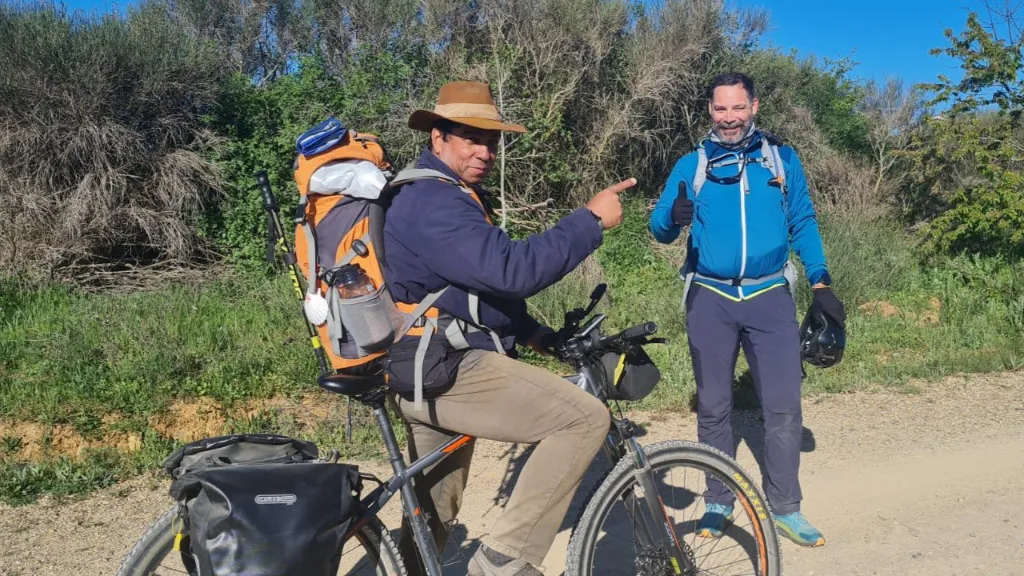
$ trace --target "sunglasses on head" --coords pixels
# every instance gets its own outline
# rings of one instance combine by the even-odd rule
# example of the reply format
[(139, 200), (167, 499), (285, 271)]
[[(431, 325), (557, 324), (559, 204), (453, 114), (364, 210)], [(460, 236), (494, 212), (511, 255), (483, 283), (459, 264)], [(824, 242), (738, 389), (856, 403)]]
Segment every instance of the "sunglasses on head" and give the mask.
[[(705, 170), (706, 179), (718, 184), (731, 185), (739, 182), (743, 177), (747, 164), (757, 159), (749, 158), (741, 158), (738, 153), (729, 152), (708, 160)], [(734, 176), (721, 177), (717, 176), (712, 173), (712, 168), (731, 165), (734, 164), (740, 164), (739, 171)]]

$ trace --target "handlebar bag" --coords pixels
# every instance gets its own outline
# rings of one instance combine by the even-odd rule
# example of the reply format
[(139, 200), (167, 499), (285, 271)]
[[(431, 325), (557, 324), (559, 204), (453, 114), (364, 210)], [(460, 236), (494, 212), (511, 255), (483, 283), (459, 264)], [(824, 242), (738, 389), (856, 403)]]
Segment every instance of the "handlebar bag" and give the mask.
[(653, 361), (642, 347), (636, 346), (624, 353), (610, 352), (603, 355), (601, 360), (608, 376), (608, 400), (638, 401), (649, 395), (660, 380), (660, 372)]

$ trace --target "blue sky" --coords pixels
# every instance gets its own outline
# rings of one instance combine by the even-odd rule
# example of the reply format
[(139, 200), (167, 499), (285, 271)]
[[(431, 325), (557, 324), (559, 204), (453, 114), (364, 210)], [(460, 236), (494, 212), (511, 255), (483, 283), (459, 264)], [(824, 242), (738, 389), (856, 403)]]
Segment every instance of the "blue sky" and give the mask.
[(950, 28), (957, 33), (962, 32), (969, 10), (982, 11), (981, 0), (864, 0), (842, 1), (783, 0), (774, 2), (763, 0), (742, 1), (732, 0), (729, 5), (765, 7), (771, 12), (771, 28), (765, 38), (765, 44), (787, 50), (795, 48), (802, 57), (812, 55), (837, 59), (849, 57), (858, 63), (851, 76), (881, 80), (887, 75), (898, 75), (909, 83), (934, 82), (939, 74), (945, 74), (955, 80), (961, 76), (955, 61), (945, 56), (930, 56), (929, 49), (948, 46), (943, 30)]
[[(796, 49), (801, 56), (814, 56), (838, 59), (851, 56), (858, 63), (851, 75), (855, 77), (881, 80), (887, 75), (899, 75), (908, 83), (931, 82), (942, 72), (957, 80), (960, 76), (954, 62), (943, 56), (929, 56), (928, 49), (947, 46), (943, 30), (949, 27), (958, 32), (962, 29), (969, 9), (981, 10), (981, 0), (855, 0), (851, 1), (807, 0), (729, 0), (729, 6), (767, 7), (771, 15), (771, 28), (764, 38), (764, 43), (785, 50)], [(109, 11), (115, 3), (109, 0), (65, 0), (65, 4), (72, 9)], [(122, 7), (134, 0), (117, 0)]]

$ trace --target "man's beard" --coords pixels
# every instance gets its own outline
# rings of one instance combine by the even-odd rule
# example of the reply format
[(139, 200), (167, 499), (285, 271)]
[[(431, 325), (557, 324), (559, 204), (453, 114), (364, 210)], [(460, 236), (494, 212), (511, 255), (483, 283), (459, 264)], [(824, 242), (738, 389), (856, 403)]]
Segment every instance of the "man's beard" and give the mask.
[[(722, 122), (714, 125), (713, 130), (718, 140), (723, 144), (732, 145), (740, 143), (749, 136), (753, 125), (753, 116), (744, 122)], [(735, 136), (727, 136), (722, 133), (722, 129), (738, 128), (740, 129)]]

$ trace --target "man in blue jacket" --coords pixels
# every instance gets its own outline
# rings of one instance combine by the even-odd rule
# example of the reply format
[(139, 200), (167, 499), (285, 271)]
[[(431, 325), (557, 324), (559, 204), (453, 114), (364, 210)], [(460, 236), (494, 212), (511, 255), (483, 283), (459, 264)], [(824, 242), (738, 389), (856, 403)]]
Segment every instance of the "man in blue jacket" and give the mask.
[[(651, 217), (650, 230), (659, 242), (672, 243), (683, 228), (691, 225), (683, 274), (687, 331), (697, 387), (698, 440), (736, 457), (730, 418), (735, 364), (742, 345), (763, 409), (765, 432), (763, 485), (781, 533), (802, 546), (822, 546), (824, 536), (800, 513), (801, 492), (798, 477), (802, 432), (800, 389), (802, 377), (797, 318), (792, 292), (794, 279), (788, 259), (791, 247), (801, 259), (814, 294), (813, 307), (842, 325), (846, 316), (842, 305), (832, 292), (816, 216), (801, 163), (795, 151), (753, 125), (758, 106), (752, 81), (744, 74), (730, 73), (715, 78), (708, 91), (712, 129), (695, 150), (675, 164)], [(701, 536), (717, 539), (733, 516), (734, 497), (724, 485), (709, 478), (705, 500), (706, 510), (698, 529)]]
[[(417, 458), (459, 434), (507, 442), (536, 444), (502, 513), (494, 520), (468, 568), (471, 575), (535, 576), (557, 532), (576, 488), (609, 431), (610, 419), (604, 404), (558, 376), (514, 359), (516, 343), (538, 348), (541, 337), (552, 332), (529, 315), (525, 299), (562, 279), (602, 244), (603, 231), (619, 224), (623, 215), (617, 194), (637, 183), (632, 178), (599, 192), (586, 206), (570, 213), (548, 231), (516, 242), (490, 221), (490, 194), (480, 186), (493, 167), (501, 131), (525, 131), (521, 126), (504, 123), (485, 83), (455, 82), (443, 86), (434, 111), (418, 110), (408, 119), (410, 128), (430, 133), (430, 143), (414, 166), (437, 176), (405, 183), (388, 208), (384, 230), (385, 279), (395, 300), (408, 304), (421, 302), (430, 294), (449, 286), (435, 304), (439, 314), (437, 330), (422, 358), (423, 407), (418, 410), (410, 394), (397, 393), (395, 401), (408, 426), (410, 457)], [(443, 550), (447, 526), (458, 512), (473, 450), (468, 445), (414, 481), (439, 546)], [(410, 387), (419, 337), (411, 335), (392, 347), (388, 372), (397, 388)], [(403, 524), (400, 546), (411, 570), (417, 571), (408, 526)]]

